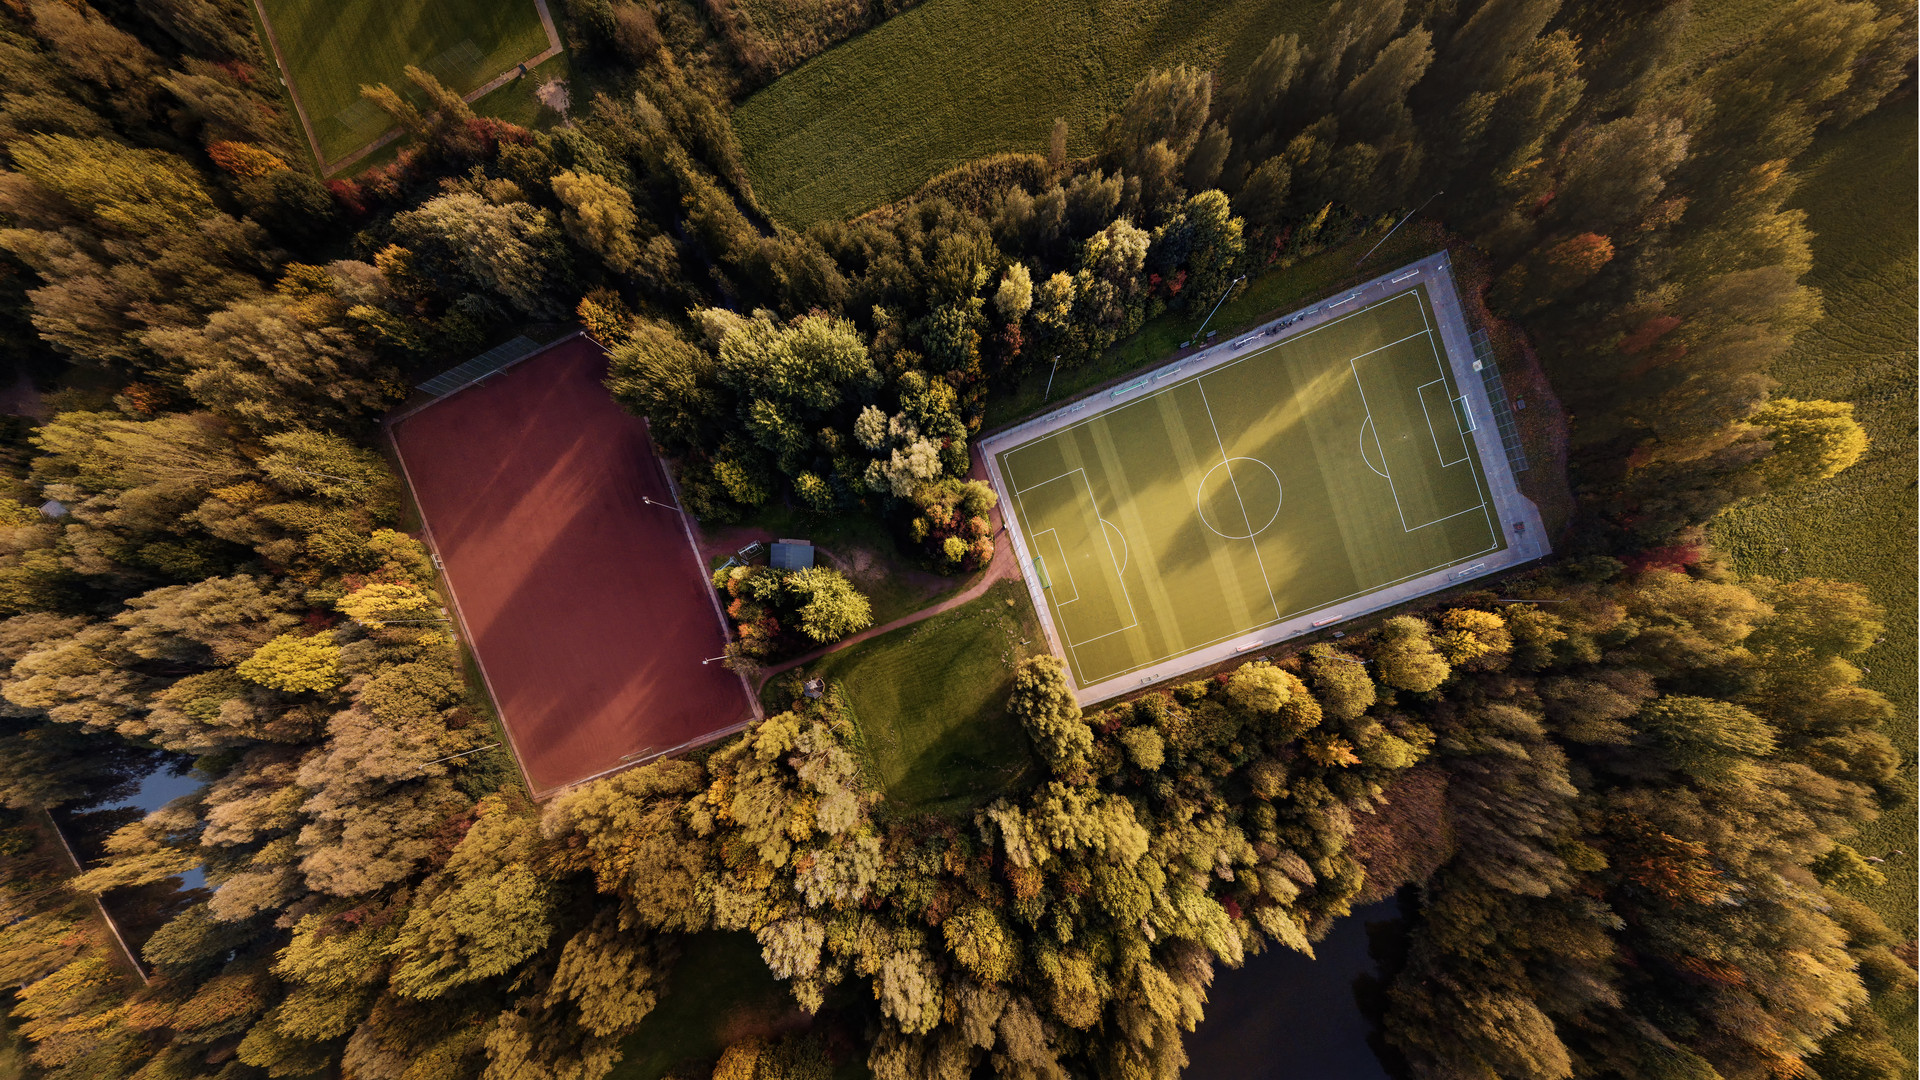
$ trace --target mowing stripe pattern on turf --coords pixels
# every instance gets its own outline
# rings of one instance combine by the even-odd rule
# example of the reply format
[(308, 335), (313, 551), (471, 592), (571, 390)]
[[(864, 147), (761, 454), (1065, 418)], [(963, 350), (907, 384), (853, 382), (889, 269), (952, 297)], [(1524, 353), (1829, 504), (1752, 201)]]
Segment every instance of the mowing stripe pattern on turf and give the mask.
[(1435, 256), (1295, 317), (1282, 320), (1108, 393), (988, 439), (984, 449), (1038, 607), (1083, 699), (1093, 700), (1209, 663), (1255, 644), (1273, 641), (1546, 553), (1537, 511), (1518, 494), (1497, 444), (1483, 456), (1475, 415), (1489, 415), (1483, 385), (1457, 372), (1453, 355), (1468, 355), (1444, 256)]

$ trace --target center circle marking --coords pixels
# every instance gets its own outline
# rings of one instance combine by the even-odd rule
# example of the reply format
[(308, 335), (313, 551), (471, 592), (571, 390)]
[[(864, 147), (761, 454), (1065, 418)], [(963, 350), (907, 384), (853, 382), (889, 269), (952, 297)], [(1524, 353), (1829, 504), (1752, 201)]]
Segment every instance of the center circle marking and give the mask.
[[(1277, 475), (1271, 467), (1258, 459), (1246, 457), (1232, 457), (1216, 465), (1205, 474), (1196, 491), (1196, 508), (1203, 524), (1217, 535), (1229, 540), (1250, 540), (1270, 528), (1277, 519), (1282, 499), (1282, 487)], [(1242, 533), (1230, 522), (1227, 529), (1210, 519), (1207, 510), (1211, 496), (1215, 498), (1235, 498), (1250, 531)], [(1255, 526), (1252, 520), (1269, 499), (1272, 508), (1265, 521)]]

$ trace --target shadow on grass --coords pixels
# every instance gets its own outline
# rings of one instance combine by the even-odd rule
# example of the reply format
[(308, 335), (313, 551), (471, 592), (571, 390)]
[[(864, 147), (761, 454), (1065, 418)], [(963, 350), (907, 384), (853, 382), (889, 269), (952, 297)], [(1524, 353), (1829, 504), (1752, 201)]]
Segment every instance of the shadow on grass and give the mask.
[(807, 1027), (807, 1017), (761, 959), (760, 946), (752, 935), (742, 932), (711, 932), (682, 937), (682, 952), (657, 1006), (622, 1045), (623, 1059), (609, 1075), (609, 1080), (657, 1080), (671, 1074), (706, 1076), (727, 1044), (748, 1037), (777, 1035)]
[(1026, 780), (1035, 765), (1027, 738), (1005, 707), (1018, 661), (1045, 649), (1023, 587), (1018, 582), (1001, 581), (976, 601), (821, 659), (808, 672), (838, 683), (847, 697), (863, 737), (871, 771), (894, 803), (918, 811), (959, 814)]

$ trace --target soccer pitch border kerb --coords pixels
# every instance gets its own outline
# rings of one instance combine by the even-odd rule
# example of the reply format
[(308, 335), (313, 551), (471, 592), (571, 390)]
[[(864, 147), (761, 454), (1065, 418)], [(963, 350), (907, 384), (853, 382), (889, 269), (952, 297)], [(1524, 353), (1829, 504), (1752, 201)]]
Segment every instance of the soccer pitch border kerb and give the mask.
[[(1486, 430), (1479, 420), (1495, 416), (1479, 372), (1446, 253), (1440, 252), (1383, 274), (1341, 294), (1275, 318), (1243, 334), (1144, 373), (1117, 387), (1072, 400), (1051, 412), (990, 435), (977, 448), (994, 489), (1017, 502), (1017, 494), (999, 470), (999, 453), (1070, 427), (1138, 399), (1131, 393), (1177, 375), (1196, 377), (1252, 355), (1245, 348), (1262, 337), (1274, 337), (1256, 352), (1339, 321), (1358, 310), (1349, 305), (1369, 306), (1424, 284), (1437, 326), (1429, 326), (1464, 401), (1471, 432)], [(1460, 570), (1455, 569), (1468, 555), (1419, 575), (1373, 589), (1302, 614), (1283, 618), (1240, 635), (1160, 660), (1115, 677), (1082, 687), (1069, 664), (1066, 677), (1083, 705), (1111, 698), (1269, 646), (1397, 605), (1465, 581), (1547, 556), (1551, 550), (1537, 506), (1519, 492), (1508, 458), (1497, 446), (1482, 449), (1477, 458), (1493, 502), (1481, 506), (1497, 524), (1507, 548)], [(1001, 515), (1042, 630), (1056, 656), (1069, 655), (1034, 571), (1034, 554), (1012, 505)]]

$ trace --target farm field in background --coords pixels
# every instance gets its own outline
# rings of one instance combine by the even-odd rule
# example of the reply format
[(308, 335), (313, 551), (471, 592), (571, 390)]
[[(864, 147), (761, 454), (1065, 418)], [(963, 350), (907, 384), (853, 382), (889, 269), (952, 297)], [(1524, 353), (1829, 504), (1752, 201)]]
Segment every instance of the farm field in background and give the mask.
[(1308, 31), (1327, 6), (1324, 0), (1228, 0), (1204, 5), (1162, 0), (1063, 0), (1039, 5), (1020, 0), (929, 0), (808, 62), (743, 102), (734, 115), (756, 194), (778, 219), (795, 228), (857, 214), (911, 193), (931, 176), (975, 158), (1006, 151), (1046, 152), (1055, 117), (1068, 120), (1070, 154), (1090, 153), (1107, 114), (1121, 104), (1134, 83), (1151, 69), (1190, 63), (1216, 72), (1225, 84), (1243, 73), (1275, 34)]
[[(1797, 199), (1815, 235), (1810, 283), (1822, 290), (1826, 315), (1772, 369), (1781, 395), (1851, 401), (1872, 442), (1865, 459), (1833, 479), (1751, 501), (1724, 514), (1712, 527), (1713, 541), (1733, 555), (1741, 571), (1785, 578), (1812, 576), (1864, 583), (1887, 612), (1887, 640), (1865, 653), (1866, 683), (1891, 698), (1896, 710), (1887, 732), (1903, 754), (1908, 780), (1915, 777), (1916, 729), (1916, 510), (1916, 266), (1916, 135), (1910, 95), (1817, 145), (1802, 176), (1805, 185)], [(1884, 866), (1888, 884), (1863, 897), (1909, 942), (1916, 934), (1915, 804), (1911, 800), (1863, 830), (1855, 845), (1866, 854), (1880, 855), (1897, 848), (1911, 853)], [(1915, 1018), (1910, 998), (1882, 1010), (1912, 1059), (1915, 1049)]]
[(423, 68), (457, 93), (469, 94), (495, 77), (549, 49), (549, 40), (534, 0), (450, 0), (440, 3), (418, 0), (336, 3), (325, 0), (258, 0), (287, 69), (290, 83), (312, 126), (326, 168), (366, 146), (392, 127), (389, 117), (361, 96), (360, 86), (386, 83), (422, 106), (426, 101), (405, 78), (404, 69), (409, 63)]

